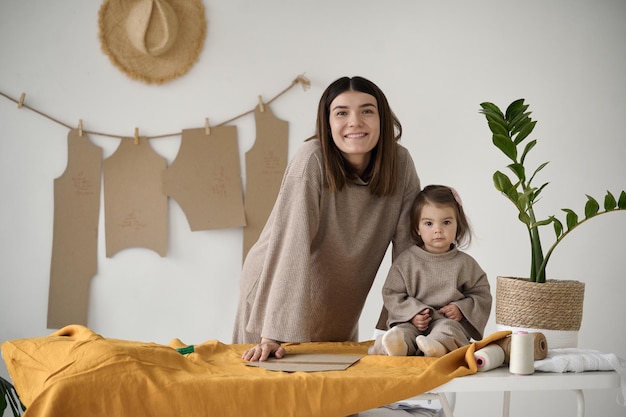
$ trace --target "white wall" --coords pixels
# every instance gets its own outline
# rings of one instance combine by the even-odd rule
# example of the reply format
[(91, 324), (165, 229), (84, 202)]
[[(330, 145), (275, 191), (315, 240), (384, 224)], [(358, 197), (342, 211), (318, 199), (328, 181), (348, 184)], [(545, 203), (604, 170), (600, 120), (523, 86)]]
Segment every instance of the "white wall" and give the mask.
[[(539, 122), (534, 135), (540, 141), (534, 153), (536, 162), (552, 161), (541, 177), (550, 183), (539, 211), (544, 215), (559, 214), (562, 207), (582, 209), (587, 193), (601, 198), (607, 190), (626, 189), (624, 120), (626, 115), (626, 3), (621, 0), (495, 1), (353, 1), (205, 0), (209, 31), (200, 60), (186, 76), (157, 87), (131, 80), (115, 68), (100, 50), (97, 28), (98, 1), (1, 0), (0, 5), (0, 91), (17, 98), (25, 91), (26, 103), (74, 126), (82, 118), (85, 129), (130, 136), (136, 127), (149, 136), (202, 126), (206, 116), (215, 124), (255, 107), (258, 94), (269, 100), (304, 71), (312, 84), (308, 92), (296, 87), (272, 104), (275, 115), (290, 122), (290, 155), (313, 130), (317, 100), (327, 84), (342, 75), (362, 75), (376, 82), (385, 92), (404, 126), (403, 144), (411, 151), (423, 183), (447, 183), (459, 189), (477, 234), (470, 251), (487, 271), (495, 293), (496, 275), (527, 275), (528, 251), (523, 226), (517, 220), (512, 206), (492, 188), (491, 173), (507, 163), (493, 147), (484, 118), (478, 114), (479, 102), (490, 101), (503, 106), (520, 97), (526, 98)], [(175, 337), (191, 344), (213, 339), (230, 342), (241, 261), (242, 229), (191, 232), (179, 205), (170, 200), (170, 238), (167, 258), (145, 249), (126, 250), (106, 259), (102, 219), (99, 239), (98, 272), (92, 282), (88, 326), (106, 337), (167, 343)], [(0, 340), (47, 335), (46, 322), (53, 214), (53, 180), (65, 171), (67, 129), (0, 97)], [(555, 278), (583, 280), (587, 283), (580, 347), (612, 352), (626, 359), (624, 280), (626, 215), (619, 213), (594, 220), (569, 237), (555, 253), (549, 273)], [(573, 416), (575, 405), (573, 393), (544, 394), (513, 394), (511, 416)], [(487, 395), (458, 396), (458, 416), (499, 416), (501, 396)], [(623, 416), (626, 410), (616, 404), (616, 391), (587, 392), (587, 411), (590, 415)], [(362, 317), (362, 340), (369, 339), (380, 307), (380, 283), (390, 263), (386, 259)], [(237, 120), (241, 157), (253, 144), (255, 131), (252, 117)], [(151, 141), (156, 151), (172, 163), (181, 140), (177, 137)], [(118, 145), (118, 140), (91, 136), (108, 157)], [(486, 332), (496, 331), (492, 317)]]

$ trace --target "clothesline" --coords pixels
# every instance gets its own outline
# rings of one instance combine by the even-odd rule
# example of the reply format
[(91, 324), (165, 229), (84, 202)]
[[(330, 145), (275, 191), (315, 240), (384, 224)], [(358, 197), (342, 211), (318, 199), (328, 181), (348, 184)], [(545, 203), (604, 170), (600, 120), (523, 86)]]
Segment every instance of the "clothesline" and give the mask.
[[(74, 129), (75, 127), (59, 120), (39, 110), (24, 103), (26, 94), (23, 92), (20, 98), (16, 99), (0, 91), (0, 95), (17, 104), (18, 109), (25, 108), (34, 112), (48, 119), (69, 129)], [(302, 73), (294, 79), (289, 86), (269, 100), (265, 104), (270, 104), (288, 91), (297, 84), (301, 84), (305, 92), (310, 86), (310, 82)], [(101, 136), (115, 138), (120, 138), (127, 137), (127, 135), (116, 135), (102, 132), (86, 130), (82, 130), (82, 120), (80, 120), (78, 127), (81, 135), (84, 133)], [(254, 108), (213, 126), (217, 127), (225, 125), (254, 112)], [(180, 132), (145, 137), (148, 139), (155, 139), (176, 136), (180, 135)], [(208, 133), (210, 128), (208, 118), (205, 118), (205, 127)], [(259, 96), (259, 105), (263, 108), (264, 103), (261, 96)], [(137, 139), (139, 129), (135, 128), (135, 136)]]

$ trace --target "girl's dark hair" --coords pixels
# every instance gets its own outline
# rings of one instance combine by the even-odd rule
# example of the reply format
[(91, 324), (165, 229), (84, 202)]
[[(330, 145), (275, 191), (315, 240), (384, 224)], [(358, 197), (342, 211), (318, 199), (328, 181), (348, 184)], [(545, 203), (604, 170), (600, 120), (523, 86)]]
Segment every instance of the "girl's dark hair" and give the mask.
[(413, 204), (411, 214), (411, 237), (418, 246), (423, 247), (424, 243), (421, 237), (418, 233), (418, 228), (422, 210), (426, 204), (431, 204), (441, 206), (449, 206), (454, 208), (456, 212), (457, 223), (456, 242), (459, 247), (467, 247), (471, 243), (472, 231), (468, 220), (463, 209), (460, 198), (456, 192), (452, 188), (442, 185), (429, 185), (419, 192), (416, 197)]
[(361, 178), (369, 181), (370, 193), (381, 196), (394, 194), (397, 181), (397, 142), (402, 136), (402, 126), (390, 107), (385, 95), (379, 87), (361, 76), (339, 78), (328, 86), (320, 98), (317, 115), (315, 136), (320, 140), (324, 160), (326, 180), (331, 191), (340, 191), (347, 182), (355, 181), (358, 177), (357, 173), (347, 162), (333, 141), (329, 120), (330, 112), (330, 105), (337, 96), (347, 91), (357, 91), (371, 95), (376, 99), (380, 118), (380, 137), (376, 146), (372, 151), (370, 162)]

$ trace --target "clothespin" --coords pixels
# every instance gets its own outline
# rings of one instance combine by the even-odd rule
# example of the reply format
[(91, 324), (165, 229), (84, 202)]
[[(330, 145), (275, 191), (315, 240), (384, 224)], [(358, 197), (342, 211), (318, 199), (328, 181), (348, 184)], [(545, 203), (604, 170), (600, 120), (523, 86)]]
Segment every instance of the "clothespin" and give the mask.
[(264, 105), (263, 100), (261, 95), (259, 95), (258, 98), (259, 108), (261, 112), (264, 112)]
[(83, 136), (83, 124), (82, 119), (79, 119), (78, 126), (78, 130), (80, 138), (81, 137)]
[(210, 130), (209, 121), (209, 117), (205, 118), (205, 133), (207, 136), (210, 135)]
[(302, 85), (302, 89), (305, 91), (307, 91), (310, 87), (311, 83), (309, 79), (307, 77), (306, 79), (305, 73), (299, 75), (298, 76), (294, 81), (294, 83), (299, 83)]
[(17, 106), (18, 109), (21, 109), (23, 105), (25, 99), (26, 93), (22, 93), (18, 103)]
[(137, 145), (139, 144), (139, 132), (138, 127), (135, 127), (134, 134), (134, 144)]

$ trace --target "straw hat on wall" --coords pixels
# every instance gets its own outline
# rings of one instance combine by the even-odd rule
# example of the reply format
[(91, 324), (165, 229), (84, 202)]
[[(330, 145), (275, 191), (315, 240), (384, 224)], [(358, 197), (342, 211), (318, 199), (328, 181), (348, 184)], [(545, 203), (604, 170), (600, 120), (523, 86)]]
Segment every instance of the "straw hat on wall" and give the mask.
[(204, 7), (201, 0), (104, 0), (99, 12), (99, 35), (102, 49), (109, 57), (113, 64), (133, 79), (159, 84), (169, 81), (186, 73), (196, 61), (202, 49), (206, 35), (206, 21)]

